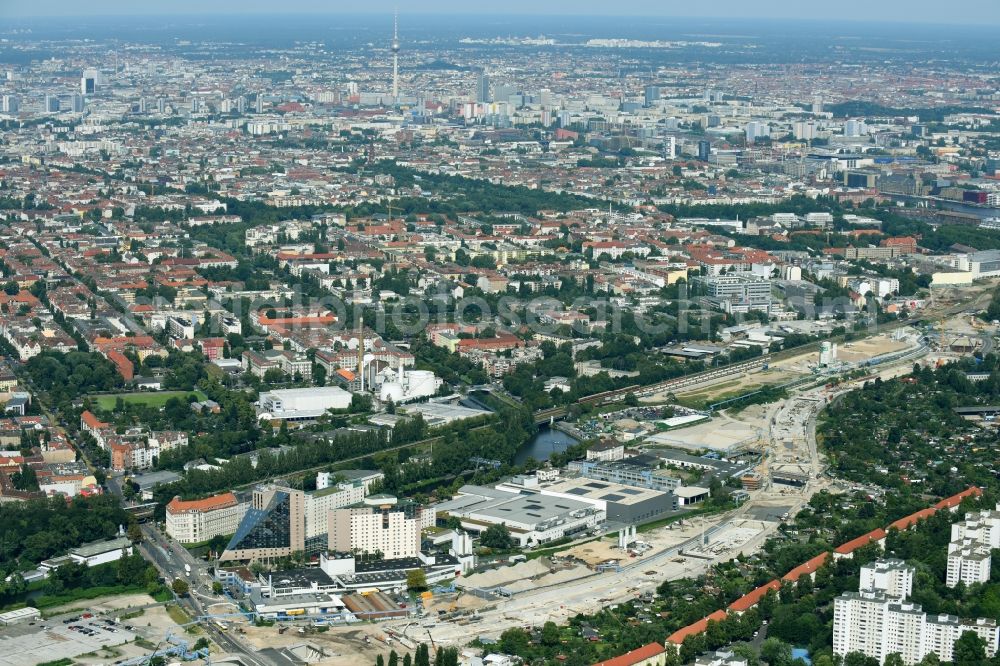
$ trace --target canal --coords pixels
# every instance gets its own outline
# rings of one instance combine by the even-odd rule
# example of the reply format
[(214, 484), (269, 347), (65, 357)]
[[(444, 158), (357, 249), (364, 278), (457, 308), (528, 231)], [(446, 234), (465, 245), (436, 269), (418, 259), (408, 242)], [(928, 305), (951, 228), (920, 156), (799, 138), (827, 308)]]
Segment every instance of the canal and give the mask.
[(524, 463), (529, 457), (541, 462), (546, 461), (553, 453), (563, 451), (572, 445), (577, 443), (576, 439), (561, 431), (545, 426), (540, 426), (536, 435), (518, 450), (514, 458), (514, 464), (519, 465)]

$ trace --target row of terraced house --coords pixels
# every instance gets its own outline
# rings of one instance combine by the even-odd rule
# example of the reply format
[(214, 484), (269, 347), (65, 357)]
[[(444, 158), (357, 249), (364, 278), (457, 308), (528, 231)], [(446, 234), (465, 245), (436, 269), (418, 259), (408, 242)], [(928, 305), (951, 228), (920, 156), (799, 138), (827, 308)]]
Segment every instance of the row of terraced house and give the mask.
[[(970, 487), (964, 491), (940, 501), (934, 505), (893, 522), (885, 529), (879, 528), (842, 544), (831, 551), (822, 553), (795, 567), (779, 579), (773, 580), (755, 589), (731, 603), (726, 609), (720, 609), (697, 621), (676, 631), (667, 638), (667, 645), (681, 646), (687, 638), (706, 632), (710, 623), (723, 622), (731, 613), (740, 615), (755, 607), (770, 593), (777, 593), (783, 584), (796, 584), (804, 576), (815, 577), (815, 572), (832, 559), (851, 558), (856, 550), (872, 543), (883, 544), (890, 530), (908, 530), (941, 510), (956, 511), (963, 500), (969, 497), (982, 496), (982, 491), (976, 487)], [(664, 663), (668, 649), (655, 642), (594, 666), (615, 666), (656, 665)]]

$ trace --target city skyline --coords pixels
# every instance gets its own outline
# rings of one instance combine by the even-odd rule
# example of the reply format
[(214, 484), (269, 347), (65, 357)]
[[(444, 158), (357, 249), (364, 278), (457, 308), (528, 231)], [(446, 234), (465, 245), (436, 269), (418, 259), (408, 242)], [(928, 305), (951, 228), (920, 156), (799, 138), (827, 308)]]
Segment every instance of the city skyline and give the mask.
[(1000, 260), (1000, 2), (855, 1), (819, 6), (780, 0), (655, 3), (650, 0), (466, 6), (454, 0), (344, 2), (235, 0), (0, 1), (0, 625), (0, 666), (58, 665), (114, 658), (118, 664), (236, 660), (245, 666), (271, 666), (305, 659), (340, 666), (1000, 666)]
[[(575, 16), (621, 16), (711, 19), (816, 20), (984, 25), (1000, 23), (1000, 6), (988, 0), (966, 0), (960, 18), (942, 15), (937, 5), (929, 0), (910, 2), (887, 0), (875, 6), (860, 0), (849, 0), (834, 7), (798, 3), (791, 0), (768, 0), (753, 4), (753, 12), (748, 11), (747, 5), (737, 0), (720, 0), (710, 6), (668, 6), (648, 0), (629, 0), (618, 4), (611, 12), (604, 3), (589, 2), (575, 3), (572, 7)], [(84, 4), (61, 0), (42, 2), (0, 8), (0, 18), (47, 18), (64, 16), (205, 15), (216, 13), (274, 14), (274, 4), (259, 0), (216, 0), (207, 3), (185, 0), (169, 3), (151, 3), (140, 5), (122, 0), (98, 0)], [(403, 6), (402, 11), (409, 14), (442, 14), (494, 15), (498, 13), (491, 5), (483, 9), (453, 0), (433, 0), (422, 4), (419, 11)], [(292, 0), (282, 5), (282, 13), (355, 14), (354, 6), (342, 7), (311, 0)], [(522, 0), (511, 0), (504, 15), (559, 15), (555, 8)], [(388, 0), (375, 0), (365, 4), (365, 13), (393, 12), (399, 4)]]

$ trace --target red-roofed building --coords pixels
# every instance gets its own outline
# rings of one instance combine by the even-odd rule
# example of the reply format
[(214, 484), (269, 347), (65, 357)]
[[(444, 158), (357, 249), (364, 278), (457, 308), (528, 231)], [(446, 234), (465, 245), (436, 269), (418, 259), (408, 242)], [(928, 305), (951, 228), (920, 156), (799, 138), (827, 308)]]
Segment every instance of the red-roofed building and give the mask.
[(727, 615), (726, 611), (718, 610), (706, 617), (676, 631), (668, 637), (667, 642), (672, 644), (681, 645), (686, 637), (702, 633), (707, 630), (709, 621), (720, 622), (726, 619)]
[(627, 653), (611, 659), (595, 663), (594, 666), (660, 666), (665, 663), (666, 653), (664, 646), (654, 642), (643, 646)]
[(119, 351), (113, 350), (107, 353), (107, 357), (115, 366), (127, 383), (134, 379), (134, 364)]
[(150, 336), (121, 336), (113, 338), (97, 337), (90, 341), (93, 349), (109, 357), (111, 351), (123, 352), (127, 350), (133, 351), (141, 362), (153, 354), (166, 358), (167, 352)]
[(223, 357), (226, 341), (224, 338), (203, 338), (196, 341), (200, 347), (203, 354), (208, 360), (213, 361)]
[(133, 459), (132, 454), (133, 448), (129, 443), (123, 442), (113, 442), (110, 444), (111, 458), (111, 470), (120, 472), (129, 469), (133, 466)]
[(780, 580), (772, 580), (766, 584), (757, 588), (749, 593), (731, 603), (728, 608), (731, 611), (738, 613), (743, 613), (755, 606), (772, 590), (777, 592), (781, 586)]
[(956, 511), (963, 500), (968, 497), (978, 497), (982, 496), (982, 490), (977, 487), (971, 487), (961, 492), (943, 500), (934, 505), (936, 509), (947, 509), (952, 512)]
[(93, 436), (101, 448), (106, 448), (106, 444), (105, 435), (110, 432), (110, 424), (102, 422), (92, 413), (86, 409), (81, 415), (81, 430)]
[(912, 237), (893, 237), (882, 240), (879, 244), (882, 247), (896, 248), (900, 254), (912, 254), (917, 252), (917, 240)]
[(471, 338), (459, 340), (456, 346), (459, 353), (470, 350), (497, 351), (503, 351), (525, 346), (525, 342), (516, 336), (503, 333), (495, 337), (487, 338)]
[(903, 518), (896, 520), (889, 525), (889, 529), (895, 529), (904, 531), (916, 525), (921, 521), (929, 518), (935, 514), (937, 509), (932, 507), (921, 510)]
[(177, 496), (166, 506), (166, 521), (165, 525), (167, 534), (181, 543), (199, 543), (220, 535), (229, 535), (235, 532), (246, 511), (248, 504), (240, 503), (232, 492), (227, 492), (204, 499), (189, 501), (183, 501)]
[(879, 528), (849, 541), (841, 545), (834, 549), (834, 558), (838, 559), (842, 557), (852, 557), (854, 551), (861, 547), (873, 542), (882, 543), (886, 536), (885, 530)]
[(830, 552), (825, 552), (792, 569), (782, 577), (782, 581), (797, 582), (802, 576), (806, 575), (813, 579), (816, 571), (824, 565), (830, 557)]

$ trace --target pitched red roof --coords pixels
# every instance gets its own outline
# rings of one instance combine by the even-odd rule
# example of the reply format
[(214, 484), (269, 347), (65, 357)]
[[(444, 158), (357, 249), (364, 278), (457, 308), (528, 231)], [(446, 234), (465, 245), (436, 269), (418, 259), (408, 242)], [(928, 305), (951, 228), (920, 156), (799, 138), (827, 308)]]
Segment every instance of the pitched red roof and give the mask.
[(664, 647), (658, 643), (654, 642), (646, 645), (614, 658), (596, 663), (592, 666), (632, 666), (643, 662), (659, 655), (665, 651)]
[(727, 618), (727, 613), (723, 610), (717, 610), (706, 617), (676, 631), (668, 637), (667, 642), (678, 645), (682, 644), (685, 638), (692, 635), (696, 635), (706, 631), (709, 621), (720, 622)]
[(110, 425), (101, 421), (92, 413), (88, 409), (81, 414), (81, 418), (87, 427), (94, 429), (101, 429), (109, 426)]
[(238, 503), (235, 495), (231, 492), (227, 492), (200, 500), (184, 501), (177, 496), (169, 502), (166, 508), (167, 511), (173, 514), (182, 513), (198, 513), (236, 506)]
[(853, 553), (857, 549), (874, 541), (881, 541), (885, 538), (886, 534), (885, 530), (879, 528), (864, 535), (858, 537), (838, 546), (834, 551), (836, 554), (845, 555)]
[(966, 497), (974, 496), (978, 497), (982, 495), (982, 489), (973, 486), (957, 494), (942, 500), (935, 504), (935, 508), (940, 509), (951, 509), (958, 506)]
[(780, 589), (781, 585), (780, 581), (773, 580), (759, 587), (731, 603), (728, 608), (735, 612), (744, 612), (756, 605), (772, 590), (776, 591)]
[(830, 552), (824, 552), (792, 569), (781, 578), (785, 581), (796, 582), (804, 575), (811, 575), (818, 569), (823, 566), (830, 556)]
[(932, 516), (936, 513), (937, 509), (932, 507), (921, 510), (893, 522), (889, 525), (889, 529), (906, 530), (915, 525), (919, 522)]

